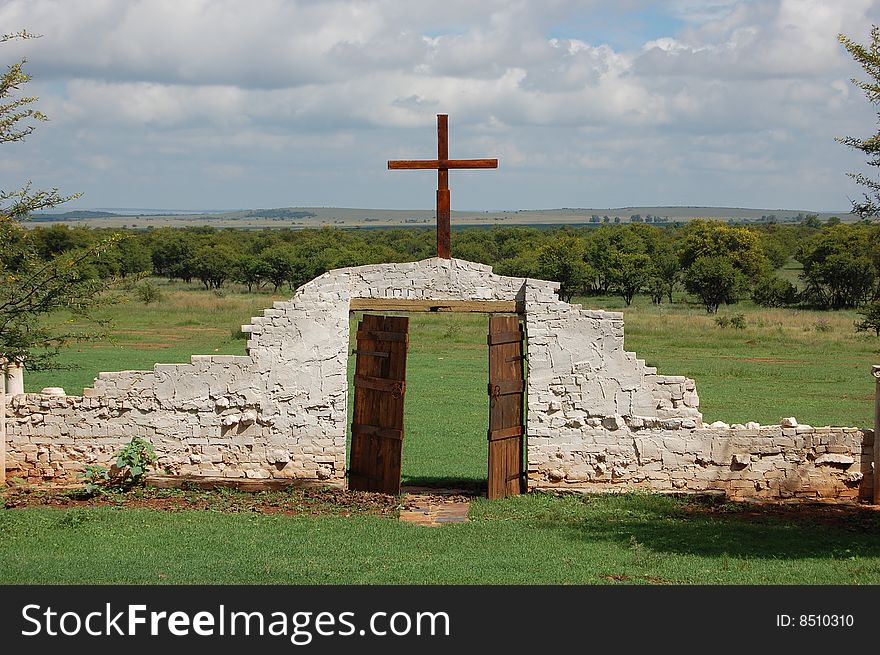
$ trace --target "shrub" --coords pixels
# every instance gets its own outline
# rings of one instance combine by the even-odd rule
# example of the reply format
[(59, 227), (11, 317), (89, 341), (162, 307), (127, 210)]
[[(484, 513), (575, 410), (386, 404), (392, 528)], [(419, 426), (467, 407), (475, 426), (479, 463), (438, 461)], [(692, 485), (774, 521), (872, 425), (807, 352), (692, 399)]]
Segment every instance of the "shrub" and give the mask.
[(781, 307), (797, 303), (797, 289), (789, 281), (776, 276), (764, 276), (756, 283), (752, 293), (752, 299), (758, 305), (769, 307)]
[(715, 324), (722, 328), (732, 327), (736, 329), (745, 329), (746, 325), (746, 321), (744, 313), (731, 316), (719, 316), (715, 318)]
[(163, 296), (162, 292), (159, 287), (149, 280), (137, 285), (134, 289), (138, 299), (146, 305), (160, 301)]
[(154, 447), (150, 442), (138, 437), (134, 437), (129, 444), (116, 454), (116, 467), (118, 471), (118, 484), (123, 487), (128, 488), (142, 483), (144, 475), (148, 467), (156, 462), (156, 455)]
[(702, 301), (708, 313), (717, 313), (720, 303), (731, 304), (736, 302), (738, 291), (745, 286), (745, 279), (743, 275), (734, 265), (730, 257), (724, 256), (698, 257), (687, 270), (684, 277), (684, 285), (688, 292), (699, 297)]
[(865, 317), (863, 321), (857, 321), (855, 325), (857, 332), (868, 331), (873, 330), (878, 337), (880, 337), (880, 301), (873, 301), (857, 313)]
[(84, 481), (84, 493), (90, 497), (98, 494), (102, 494), (110, 482), (110, 478), (109, 471), (104, 467), (100, 465), (87, 465), (83, 473), (80, 474), (80, 478)]

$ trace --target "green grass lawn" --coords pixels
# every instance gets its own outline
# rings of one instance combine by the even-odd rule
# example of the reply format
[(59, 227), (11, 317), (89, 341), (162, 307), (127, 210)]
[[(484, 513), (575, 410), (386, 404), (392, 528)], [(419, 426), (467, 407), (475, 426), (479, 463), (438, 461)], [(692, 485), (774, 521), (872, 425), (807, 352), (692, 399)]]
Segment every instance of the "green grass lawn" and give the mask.
[(469, 523), (430, 528), (397, 522), (393, 517), (363, 516), (295, 517), (248, 512), (127, 510), (118, 508), (5, 510), (0, 515), (0, 583), (218, 584), (503, 584), (880, 584), (880, 527), (877, 513), (861, 510), (842, 522), (774, 515), (742, 506), (721, 506), (710, 511), (696, 502), (666, 496), (630, 494), (563, 498), (533, 494), (501, 501), (477, 500)]
[[(622, 495), (580, 499), (534, 495), (495, 502), (476, 500), (469, 523), (428, 529), (379, 516), (292, 516), (212, 511), (165, 512), (145, 509), (10, 509), (0, 513), (0, 582), (205, 583), (537, 583), (880, 584), (880, 528), (873, 514), (855, 514), (837, 522), (751, 511), (749, 507), (730, 505), (726, 511), (695, 511), (692, 503), (662, 495)], [(705, 420), (778, 422), (785, 415), (813, 425), (870, 426), (873, 420), (873, 385), (869, 365), (880, 362), (880, 339), (853, 330), (854, 313), (761, 309), (747, 303), (722, 308), (721, 315), (744, 314), (746, 329), (722, 328), (697, 305), (684, 302), (656, 307), (641, 296), (627, 309), (619, 298), (579, 299), (585, 306), (625, 311), (627, 347), (663, 373), (696, 378)], [(486, 317), (481, 315), (415, 314), (411, 315), (403, 471), (404, 484), (482, 484), (487, 476)], [(102, 370), (148, 369), (156, 362), (186, 362), (191, 354), (244, 354), (245, 343), (236, 330), (278, 297), (227, 291), (221, 296), (191, 286), (162, 284), (165, 299), (147, 306), (134, 300), (105, 310), (115, 323), (113, 342), (78, 344), (63, 353), (62, 361), (79, 369), (25, 374), (29, 392), (56, 385), (76, 394)]]
[(765, 424), (778, 424), (782, 417), (793, 416), (805, 424), (868, 427), (873, 425), (874, 382), (870, 373), (871, 365), (880, 362), (880, 340), (872, 334), (856, 333), (853, 324), (858, 315), (853, 311), (820, 311), (758, 308), (748, 302), (720, 308), (719, 316), (744, 315), (746, 329), (722, 328), (698, 305), (681, 302), (653, 306), (647, 298), (637, 297), (632, 307), (626, 309), (619, 298), (594, 298), (578, 299), (584, 306), (624, 311), (626, 348), (636, 353), (663, 374), (684, 375), (696, 379), (704, 421), (746, 422), (753, 420)]

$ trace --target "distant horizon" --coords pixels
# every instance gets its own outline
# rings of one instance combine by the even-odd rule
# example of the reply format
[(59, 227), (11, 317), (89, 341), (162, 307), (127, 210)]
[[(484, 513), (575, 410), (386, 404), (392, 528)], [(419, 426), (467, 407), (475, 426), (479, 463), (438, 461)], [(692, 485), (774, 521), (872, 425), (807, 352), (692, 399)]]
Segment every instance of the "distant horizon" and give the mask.
[[(196, 208), (192, 209), (151, 207), (78, 207), (74, 209), (64, 209), (63, 207), (35, 212), (35, 214), (50, 215), (82, 211), (135, 214), (140, 213), (163, 214), (202, 214), (231, 213), (249, 211), (287, 209), (297, 210), (320, 209), (332, 210), (414, 212), (434, 211), (433, 208), (420, 207), (400, 208), (386, 207), (319, 205), (297, 205), (275, 206), (261, 205), (261, 206), (226, 208)], [(852, 209), (819, 209), (799, 207), (756, 207), (725, 205), (674, 204), (658, 205), (626, 205), (614, 207), (586, 207), (564, 206), (533, 208), (469, 209), (453, 209), (453, 212), (468, 213), (542, 212), (563, 211), (616, 211), (644, 209), (723, 209), (745, 211), (768, 211), (795, 212), (813, 214), (841, 214), (848, 215), (852, 213)]]

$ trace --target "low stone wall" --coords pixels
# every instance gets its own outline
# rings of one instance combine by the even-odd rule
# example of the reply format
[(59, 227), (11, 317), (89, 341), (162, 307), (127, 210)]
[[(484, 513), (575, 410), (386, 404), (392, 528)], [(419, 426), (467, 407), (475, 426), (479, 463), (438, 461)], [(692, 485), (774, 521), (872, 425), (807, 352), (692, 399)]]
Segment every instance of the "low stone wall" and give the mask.
[[(137, 435), (152, 442), (158, 454), (158, 464), (162, 471), (170, 474), (254, 478), (296, 478), (331, 480), (335, 471), (344, 470), (345, 445), (322, 437), (320, 418), (303, 413), (298, 418), (272, 412), (265, 398), (264, 376), (256, 374), (250, 357), (196, 356), (190, 365), (156, 365), (153, 372), (131, 371), (101, 374), (84, 396), (18, 395), (11, 398), (7, 406), (9, 441), (7, 457), (7, 475), (32, 480), (74, 481), (87, 464), (112, 465), (115, 453)], [(301, 423), (296, 430), (289, 428), (297, 422)]]
[(349, 310), (352, 299), (513, 302), (524, 311), (528, 368), (527, 391), (528, 487), (685, 489), (694, 490), (721, 489), (737, 496), (808, 495), (849, 498), (857, 495), (860, 475), (870, 475), (869, 438), (856, 429), (703, 425), (695, 382), (685, 377), (662, 375), (624, 348), (623, 314), (589, 309), (559, 301), (554, 282), (495, 275), (487, 265), (432, 258), (420, 262), (365, 266), (331, 271), (301, 287), (290, 301), (276, 303), (242, 329), (250, 334), (247, 356), (194, 356), (188, 364), (157, 364), (152, 371), (103, 372), (81, 396), (15, 395), (7, 402), (8, 476), (37, 480), (72, 481), (88, 463), (110, 464), (114, 454), (135, 435), (148, 439), (155, 445), (162, 470), (170, 474), (254, 478), (292, 478), (344, 483), (348, 386)]
[(643, 421), (610, 429), (597, 420), (593, 425), (575, 432), (563, 431), (543, 437), (529, 436), (529, 489), (548, 488), (599, 491), (635, 489), (692, 492), (721, 491), (733, 498), (836, 498), (844, 500), (870, 499), (872, 492), (873, 432), (851, 428), (813, 427), (792, 422), (773, 426), (733, 426), (717, 425), (686, 429), (668, 429), (660, 422)]

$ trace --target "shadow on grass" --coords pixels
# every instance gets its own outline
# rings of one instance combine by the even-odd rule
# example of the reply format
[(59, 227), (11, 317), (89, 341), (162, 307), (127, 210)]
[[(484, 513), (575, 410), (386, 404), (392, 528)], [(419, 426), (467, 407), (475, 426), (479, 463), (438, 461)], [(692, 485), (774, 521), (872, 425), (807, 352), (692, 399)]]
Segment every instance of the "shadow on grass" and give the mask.
[(880, 529), (876, 524), (870, 532), (854, 532), (844, 527), (798, 520), (788, 521), (777, 518), (752, 519), (734, 515), (722, 517), (694, 515), (678, 518), (666, 516), (621, 518), (565, 526), (564, 530), (573, 538), (590, 541), (604, 540), (631, 547), (635, 544), (641, 544), (654, 551), (683, 555), (712, 556), (726, 555), (735, 557), (775, 559), (874, 557), (880, 557)]
[(466, 492), (475, 495), (485, 495), (487, 488), (487, 480), (484, 478), (452, 476), (411, 476), (403, 475), (401, 481), (403, 487), (423, 487), (440, 490), (453, 490)]
[(573, 506), (546, 507), (544, 512), (532, 513), (533, 526), (554, 531), (564, 538), (586, 542), (609, 542), (632, 548), (645, 548), (658, 553), (712, 557), (725, 556), (758, 559), (782, 559), (880, 557), (880, 511), (852, 505), (830, 505), (806, 503), (789, 505), (758, 505), (707, 500), (660, 498), (588, 498)]

